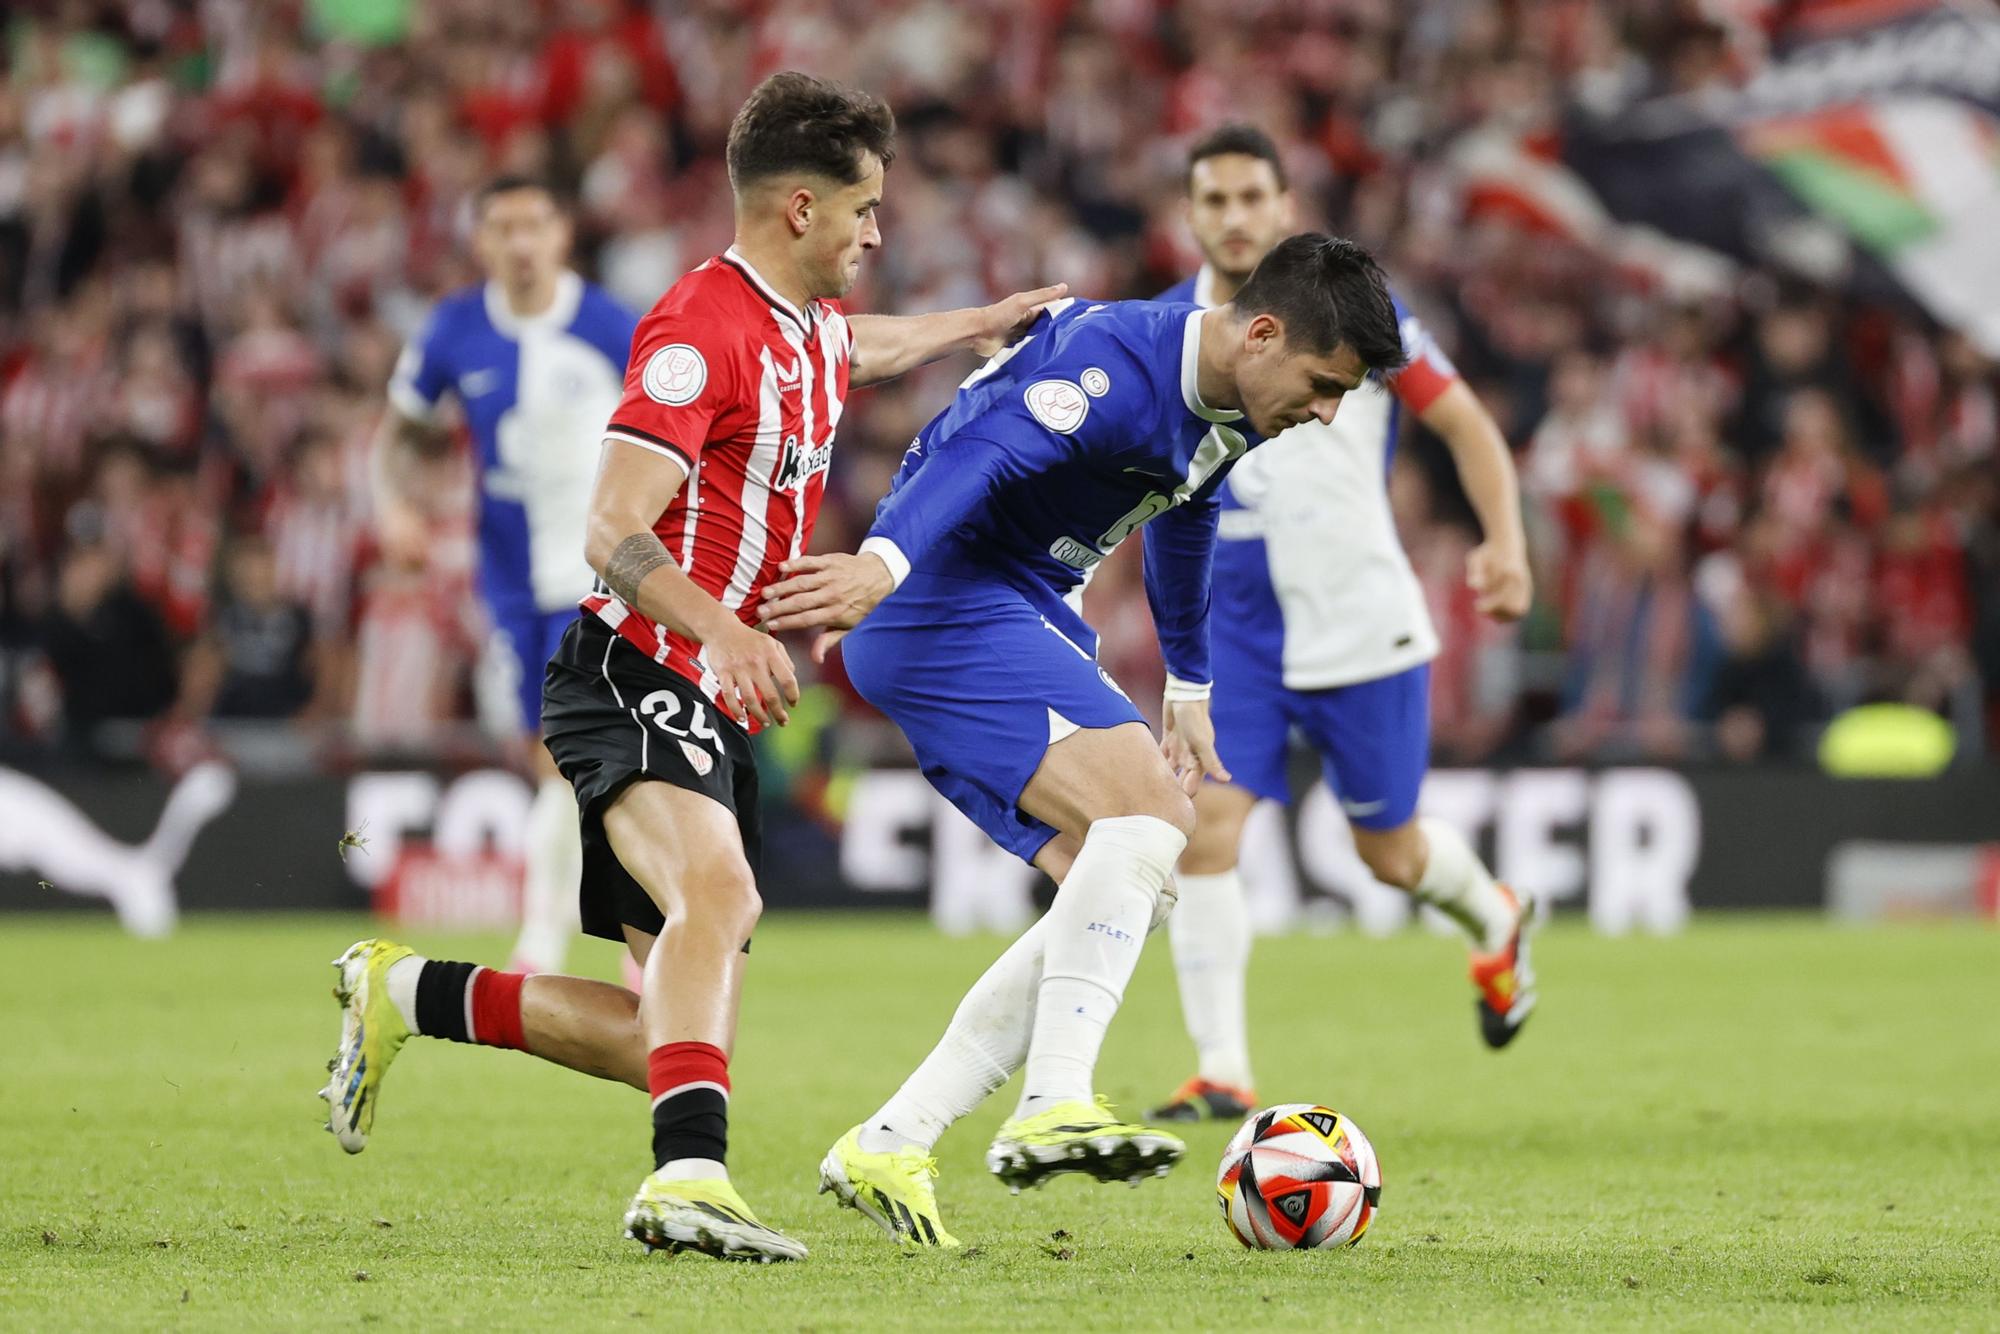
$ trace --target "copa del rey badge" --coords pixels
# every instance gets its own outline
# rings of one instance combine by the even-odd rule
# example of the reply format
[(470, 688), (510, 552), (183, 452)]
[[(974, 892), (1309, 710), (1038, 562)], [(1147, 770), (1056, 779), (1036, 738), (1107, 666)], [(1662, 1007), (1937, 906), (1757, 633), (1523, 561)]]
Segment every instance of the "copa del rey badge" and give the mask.
[(648, 359), (642, 374), (642, 386), (650, 398), (669, 406), (683, 406), (693, 401), (705, 387), (707, 371), (704, 359), (696, 348), (683, 342), (660, 348)]
[(1034, 381), (1024, 392), (1024, 400), (1031, 414), (1045, 427), (1060, 434), (1072, 433), (1085, 421), (1091, 402), (1081, 386), (1071, 381), (1060, 379)]

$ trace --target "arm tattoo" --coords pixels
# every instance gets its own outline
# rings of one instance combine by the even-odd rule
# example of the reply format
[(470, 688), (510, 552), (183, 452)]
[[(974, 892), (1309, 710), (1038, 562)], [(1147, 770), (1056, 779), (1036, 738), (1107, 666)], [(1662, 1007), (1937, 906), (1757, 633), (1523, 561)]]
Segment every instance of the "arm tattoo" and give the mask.
[(621, 542), (606, 561), (602, 576), (610, 590), (629, 606), (636, 608), (640, 586), (655, 569), (674, 562), (656, 535), (649, 531), (632, 535)]

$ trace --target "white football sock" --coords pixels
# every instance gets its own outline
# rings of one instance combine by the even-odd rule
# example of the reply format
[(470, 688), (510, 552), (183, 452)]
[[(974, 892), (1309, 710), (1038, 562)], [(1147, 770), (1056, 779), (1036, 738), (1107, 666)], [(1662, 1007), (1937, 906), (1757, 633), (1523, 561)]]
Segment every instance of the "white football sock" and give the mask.
[(416, 996), (419, 977), (427, 960), (422, 956), (412, 954), (397, 961), (387, 969), (384, 980), (388, 998), (411, 1033), (418, 1034)]
[(554, 776), (541, 780), (529, 811), (524, 843), (526, 867), (522, 908), (522, 927), (512, 957), (517, 969), (534, 972), (556, 972), (562, 968), (570, 942), (579, 931), (579, 887), (581, 864), (579, 821), (574, 792), (567, 780)]
[(671, 1160), (657, 1168), (654, 1175), (665, 1181), (728, 1179), (729, 1175), (725, 1164), (717, 1160), (688, 1158)]
[(1207, 875), (1176, 874), (1180, 900), (1167, 923), (1186, 1027), (1199, 1055), (1197, 1073), (1202, 1079), (1240, 1089), (1252, 1088), (1246, 1021), (1246, 976), (1252, 936), (1241, 874), (1235, 869)]
[(1428, 856), (1422, 877), (1413, 893), (1419, 901), (1437, 907), (1464, 929), (1478, 950), (1491, 953), (1504, 947), (1516, 924), (1516, 909), (1462, 835), (1452, 825), (1433, 817), (1422, 817), (1418, 823), (1428, 845)]
[(1044, 962), (1017, 1119), (1059, 1102), (1093, 1099), (1094, 1067), (1106, 1027), (1117, 1009), (1141, 951), (1156, 900), (1187, 840), (1169, 823), (1148, 815), (1101, 819), (1093, 823), (1045, 921)]
[(1005, 1083), (1026, 1059), (1043, 965), (1043, 944), (1048, 918), (1044, 917), (1028, 929), (974, 984), (959, 1005), (941, 1040), (892, 1098), (864, 1122), (858, 1138), (864, 1151), (891, 1152), (912, 1145), (928, 1152), (945, 1130)]

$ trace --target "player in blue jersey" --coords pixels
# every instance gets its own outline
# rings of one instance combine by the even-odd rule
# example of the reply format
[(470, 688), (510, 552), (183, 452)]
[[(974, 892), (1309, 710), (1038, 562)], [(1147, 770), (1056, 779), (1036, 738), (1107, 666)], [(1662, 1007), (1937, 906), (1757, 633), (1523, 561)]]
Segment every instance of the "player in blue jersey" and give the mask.
[[(1526, 907), (1492, 877), (1460, 833), (1443, 821), (1415, 814), (1429, 753), (1429, 662), (1440, 646), (1420, 588), (1395, 532), (1385, 487), (1401, 414), (1411, 412), (1446, 443), (1486, 537), (1468, 559), (1467, 576), (1482, 612), (1506, 621), (1525, 614), (1532, 596), (1512, 461), (1500, 431), (1421, 324), (1397, 305), (1405, 365), (1346, 399), (1336, 420), (1299, 424), (1260, 450), (1223, 484), (1214, 574), (1213, 657), (1216, 678), (1228, 684), (1213, 706), (1217, 751), (1234, 780), (1205, 783), (1194, 799), (1199, 821), (1177, 868), (1178, 905), (1168, 927), (1186, 1022), (1198, 1056), (1198, 1072), (1150, 1116), (1167, 1121), (1240, 1118), (1255, 1106), (1244, 1007), (1251, 932), (1237, 862), (1243, 824), (1257, 799), (1290, 800), (1286, 758), (1294, 729), (1312, 743), (1353, 830), (1357, 851), (1376, 877), (1447, 913), (1467, 933), (1481, 1034), (1495, 1048), (1511, 1041), (1536, 1003), (1525, 937)], [(1229, 301), (1265, 252), (1293, 227), (1292, 202), (1279, 153), (1268, 137), (1250, 126), (1226, 126), (1194, 146), (1189, 157), (1188, 218), (1206, 261), (1199, 273), (1159, 298), (1209, 307)]]
[(443, 298), (405, 351), (388, 386), (389, 408), (375, 455), (379, 520), (389, 556), (420, 563), (430, 533), (418, 507), (417, 460), (449, 443), (436, 421), (444, 394), (455, 396), (476, 449), (479, 506), (477, 582), (493, 635), (480, 667), (482, 712), (494, 726), (518, 732), (538, 782), (525, 833), (523, 928), (514, 952), (514, 971), (558, 972), (577, 925), (581, 848), (575, 797), (539, 741), (544, 669), (595, 578), (584, 557), (586, 520), (604, 426), (620, 401), (636, 316), (566, 267), (571, 227), (552, 193), (538, 181), (512, 175), (492, 181), (476, 197), (474, 245), (489, 280)]
[[(1167, 1171), (1184, 1149), (1174, 1136), (1119, 1120), (1094, 1092), (1093, 1065), (1149, 930), (1171, 905), (1168, 878), (1194, 824), (1189, 794), (1204, 776), (1227, 781), (1209, 726), (1208, 583), (1220, 480), (1266, 437), (1309, 419), (1331, 420), (1343, 396), (1401, 359), (1393, 312), (1379, 268), (1354, 244), (1309, 233), (1281, 242), (1231, 304), (1206, 312), (1192, 305), (1056, 303), (1022, 340), (975, 373), (913, 443), (859, 553), (795, 559), (764, 604), (771, 628), (853, 627), (843, 647), (849, 679), (905, 732), (929, 781), (994, 839), (1060, 882), (1054, 905), (972, 988), (934, 1052), (879, 1112), (841, 1137), (822, 1162), (822, 1185), (909, 1244), (954, 1245), (938, 1214), (929, 1152), (940, 1134), (1025, 1064), (1023, 1098), (987, 1153), (988, 1168), (1015, 1190), (1067, 1170), (1132, 1182)], [(1095, 660), (1096, 637), (1066, 599), (1091, 567), (1143, 527), (1147, 589), (1168, 672), (1163, 743)]]

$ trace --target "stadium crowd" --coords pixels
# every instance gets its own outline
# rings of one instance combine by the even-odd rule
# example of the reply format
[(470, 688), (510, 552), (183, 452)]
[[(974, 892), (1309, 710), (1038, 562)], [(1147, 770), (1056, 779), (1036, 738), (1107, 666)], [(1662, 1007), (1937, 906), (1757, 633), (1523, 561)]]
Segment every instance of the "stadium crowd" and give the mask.
[[(1472, 530), (1441, 453), (1411, 429), (1392, 477), (1394, 504), (1447, 645), (1433, 685), (1440, 758), (1745, 759), (1809, 755), (1816, 724), (1857, 701), (1898, 698), (1944, 715), (1973, 754), (2000, 735), (2000, 373), (1968, 340), (1907, 310), (1871, 307), (1752, 268), (1706, 283), (1675, 281), (1485, 207), (1453, 168), (1452, 145), (1482, 127), (1538, 128), (1580, 89), (1609, 82), (1683, 89), (1740, 77), (1757, 58), (1752, 3), (1721, 23), (1671, 0), (1517, 6), (1498, 0), (768, 0), (521, 0), (47, 0), (9, 6), (0, 112), (0, 752), (92, 752), (199, 732), (212, 720), (293, 719), (328, 725), (294, 732), (369, 748), (442, 745), (473, 712), (481, 625), (469, 588), (471, 479), (463, 463), (436, 465), (433, 550), (422, 569), (383, 560), (371, 538), (368, 450), (393, 360), (432, 299), (477, 277), (464, 248), (468, 192), (498, 171), (537, 173), (572, 199), (580, 265), (637, 310), (730, 237), (721, 148), (730, 113), (761, 74), (796, 65), (886, 95), (902, 126), (877, 252), (849, 309), (922, 312), (1059, 279), (1093, 297), (1150, 296), (1197, 265), (1179, 214), (1186, 144), (1223, 119), (1260, 123), (1284, 145), (1304, 219), (1371, 246), (1507, 431), (1521, 466), (1539, 580), (1537, 612), (1517, 629), (1483, 623), (1461, 581)], [(852, 400), (815, 546), (852, 549), (905, 444), (968, 368), (947, 363)], [(1157, 699), (1160, 670), (1131, 554), (1122, 553), (1090, 592), (1110, 667), (1138, 699)]]

